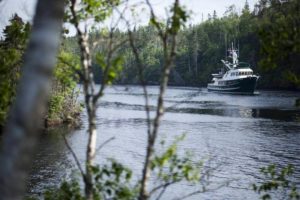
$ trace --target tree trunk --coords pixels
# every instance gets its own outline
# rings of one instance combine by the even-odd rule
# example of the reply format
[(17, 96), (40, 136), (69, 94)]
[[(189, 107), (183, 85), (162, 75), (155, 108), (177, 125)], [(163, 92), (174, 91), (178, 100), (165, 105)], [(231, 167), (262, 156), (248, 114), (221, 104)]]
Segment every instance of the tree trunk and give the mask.
[(1, 149), (0, 158), (0, 199), (23, 199), (26, 178), (28, 169), (30, 168), (30, 163), (32, 155), (36, 142), (38, 130), (41, 127), (45, 111), (47, 99), (49, 92), (52, 73), (56, 60), (56, 55), (60, 42), (60, 38), (62, 26), (62, 21), (64, 13), (64, 1), (58, 0), (39, 0), (37, 6), (32, 31), (28, 47), (25, 56), (22, 77), (19, 84), (16, 100), (11, 110), (4, 133)]
[(95, 111), (96, 113), (96, 108), (94, 107), (92, 107), (90, 112), (89, 115), (89, 128), (88, 133), (89, 135), (87, 148), (86, 155), (86, 173), (85, 188), (85, 192), (87, 200), (91, 200), (94, 198), (93, 195), (93, 175), (91, 167), (94, 165), (94, 161), (96, 150), (96, 139), (97, 135), (96, 122), (96, 116)]

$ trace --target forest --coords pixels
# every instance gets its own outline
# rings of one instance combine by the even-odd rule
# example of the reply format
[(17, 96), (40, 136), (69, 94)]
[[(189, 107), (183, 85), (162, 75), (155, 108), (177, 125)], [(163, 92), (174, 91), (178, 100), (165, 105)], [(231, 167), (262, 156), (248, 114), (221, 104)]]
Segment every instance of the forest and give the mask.
[[(33, 22), (24, 21), (17, 13), (10, 18), (9, 23), (3, 30), (3, 36), (0, 43), (0, 199), (22, 199), (29, 195), (29, 199), (38, 199), (115, 200), (119, 199), (130, 200), (171, 199), (188, 199), (206, 193), (211, 195), (235, 181), (235, 172), (228, 169), (229, 178), (215, 183), (213, 173), (217, 173), (221, 164), (214, 165), (214, 156), (195, 155), (196, 151), (192, 145), (200, 146), (203, 138), (189, 140), (191, 144), (183, 145), (190, 127), (194, 127), (194, 137), (212, 131), (222, 134), (211, 144), (216, 145), (225, 138), (225, 146), (213, 146), (221, 150), (220, 155), (237, 142), (242, 148), (228, 150), (229, 157), (224, 160), (236, 159), (238, 168), (250, 160), (256, 178), (246, 190), (253, 192), (256, 198), (267, 199), (275, 198), (299, 199), (297, 176), (297, 159), (293, 159), (299, 150), (294, 144), (299, 124), (299, 117), (300, 57), (300, 0), (259, 0), (252, 11), (247, 0), (241, 12), (232, 4), (223, 15), (214, 11), (203, 21), (192, 25), (188, 24), (189, 11), (176, 0), (166, 9), (167, 15), (162, 19), (157, 16), (151, 1), (145, 0), (143, 4), (149, 12), (149, 24), (144, 26), (133, 26), (124, 13), (133, 11), (136, 6), (127, 6), (129, 1), (111, 0), (84, 0), (80, 1), (38, 0)], [(211, 74), (222, 68), (221, 59), (230, 59), (226, 49), (232, 45), (237, 46), (240, 61), (249, 63), (255, 74), (260, 76), (258, 87), (262, 94), (246, 96), (217, 96), (202, 90), (211, 80)], [(47, 166), (53, 165), (47, 158), (57, 151), (68, 152), (63, 160), (71, 158), (76, 170), (76, 177), (59, 178), (59, 184), (34, 194), (27, 191), (29, 174), (40, 161), (34, 158), (48, 149), (52, 152), (46, 156)], [(127, 155), (126, 145), (141, 149), (133, 151), (139, 163), (132, 166), (122, 163), (127, 157), (121, 161), (112, 157), (114, 148), (106, 158), (99, 153), (118, 137), (132, 140), (129, 145), (122, 141), (115, 149), (122, 148), (116, 155)], [(46, 148), (36, 155), (35, 151), (43, 139), (51, 136), (51, 130), (60, 130), (61, 126), (65, 128), (63, 133), (58, 134), (64, 148)], [(267, 154), (269, 147), (282, 148), (280, 153), (268, 153), (263, 163), (260, 156)], [(255, 155), (236, 158), (241, 151), (248, 148)], [(188, 188), (180, 197), (174, 186)], [(77, 143), (72, 143), (72, 136), (78, 136), (77, 130), (82, 134)], [(266, 141), (256, 141), (254, 146), (238, 142), (254, 141), (258, 138)], [(117, 17), (117, 21), (111, 21), (110, 27), (105, 27), (106, 20)], [(170, 94), (167, 86), (193, 86), (190, 88), (171, 88)], [(75, 35), (70, 37), (68, 27), (75, 29)], [(291, 155), (285, 147), (293, 143)], [(117, 24), (121, 22), (126, 26), (122, 29)], [(258, 170), (257, 164), (267, 164)], [(242, 179), (248, 181), (247, 171)], [(136, 135), (127, 138), (132, 132)], [(278, 141), (285, 142), (281, 147)], [(288, 133), (295, 133), (292, 138)], [(116, 130), (120, 132), (109, 135)], [(84, 143), (83, 147), (75, 145)], [(257, 159), (256, 150), (260, 153)]]
[[(212, 73), (218, 72), (223, 65), (220, 60), (225, 58), (228, 54), (227, 50), (233, 42), (235, 47), (239, 45), (240, 61), (249, 63), (256, 73), (261, 77), (258, 83), (258, 88), (263, 89), (288, 89), (297, 90), (299, 83), (299, 67), (296, 66), (299, 61), (299, 28), (295, 28), (299, 22), (299, 6), (297, 1), (293, 1), (287, 4), (282, 4), (277, 1), (261, 1), (255, 6), (254, 10), (250, 10), (249, 5), (246, 0), (245, 6), (240, 14), (234, 5), (230, 6), (224, 14), (219, 16), (215, 11), (208, 15), (208, 20), (198, 24), (192, 25), (186, 24), (180, 31), (178, 35), (178, 50), (175, 62), (170, 77), (169, 85), (186, 86), (192, 86), (205, 87), (210, 82)], [(163, 60), (163, 51), (155, 30), (151, 25), (134, 28), (134, 32), (137, 45), (142, 60), (145, 65), (145, 78), (148, 84), (158, 84), (160, 77), (160, 73)], [(137, 71), (135, 69), (134, 56), (131, 52), (129, 44), (121, 46), (120, 52), (123, 56), (125, 61), (123, 70), (116, 84), (139, 84)], [(78, 52), (78, 46), (76, 46), (76, 38), (72, 37), (65, 38), (65, 46), (69, 52)], [(115, 30), (116, 40), (122, 41), (126, 36), (126, 32), (117, 29)], [(96, 29), (90, 33), (91, 44), (97, 40), (100, 34)], [(101, 79), (100, 75), (94, 78), (99, 83)], [(99, 65), (94, 63), (95, 70), (100, 69)]]

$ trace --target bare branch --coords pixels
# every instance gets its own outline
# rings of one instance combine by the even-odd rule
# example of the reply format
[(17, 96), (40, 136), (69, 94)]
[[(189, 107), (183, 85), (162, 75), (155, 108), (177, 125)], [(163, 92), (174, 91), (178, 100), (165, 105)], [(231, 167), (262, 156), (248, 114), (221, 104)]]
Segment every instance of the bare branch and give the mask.
[[(150, 14), (152, 19), (155, 20), (158, 18), (156, 16), (153, 8), (152, 5), (149, 0), (146, 0), (146, 4), (147, 4), (150, 10)], [(159, 35), (164, 41), (166, 38), (166, 33), (164, 33), (163, 29), (158, 24), (154, 24), (157, 29), (158, 29)]]
[(137, 47), (135, 45), (133, 35), (131, 31), (131, 30), (128, 29), (129, 42), (135, 57), (137, 64), (139, 76), (140, 82), (142, 86), (143, 90), (145, 105), (146, 116), (147, 122), (147, 126), (148, 140), (151, 136), (151, 122), (150, 113), (149, 98), (147, 89), (147, 85), (146, 81), (144, 77), (144, 68), (141, 61), (138, 51)]
[(154, 194), (156, 192), (161, 189), (163, 189), (171, 185), (178, 183), (180, 181), (171, 181), (173, 182), (168, 182), (160, 185), (154, 188), (149, 192), (150, 196)]
[(77, 166), (80, 171), (81, 174), (84, 179), (86, 178), (84, 177), (86, 177), (84, 172), (82, 168), (78, 158), (76, 154), (68, 142), (65, 136), (65, 134), (62, 135), (62, 136), (64, 140), (65, 144), (70, 152), (71, 152), (71, 154), (74, 159)]
[(102, 143), (96, 150), (96, 154), (97, 153), (106, 145), (110, 142), (116, 138), (114, 137), (112, 137)]
[(93, 98), (93, 102), (95, 105), (98, 100), (103, 94), (104, 90), (106, 87), (106, 83), (108, 75), (109, 70), (111, 67), (111, 61), (113, 53), (112, 51), (113, 41), (113, 31), (110, 31), (109, 37), (108, 52), (106, 59), (106, 65), (104, 70), (101, 84), (100, 88), (98, 92)]
[(223, 187), (228, 185), (229, 184), (229, 180), (228, 182), (223, 182), (225, 183), (220, 184), (216, 187), (211, 189), (205, 189), (205, 188), (189, 193), (183, 196), (178, 198), (174, 198), (173, 200), (183, 200), (188, 198), (192, 196), (193, 196), (206, 192), (210, 192), (215, 191)]
[(163, 195), (168, 187), (169, 186), (164, 186), (163, 188), (156, 199), (156, 200), (160, 200)]
[(115, 52), (116, 51), (123, 45), (129, 41), (127, 39), (122, 41), (116, 45), (114, 47), (112, 43), (113, 37), (112, 35), (110, 39), (109, 50), (108, 55), (106, 61), (106, 66), (104, 71), (103, 74), (101, 86), (98, 92), (94, 96), (94, 100), (92, 100), (96, 103), (101, 96), (103, 96), (103, 94), (106, 84), (108, 73), (109, 70), (111, 66), (111, 60), (112, 56)]
[(146, 81), (144, 77), (144, 68), (141, 61), (139, 53), (134, 41), (134, 37), (132, 31), (130, 30), (130, 26), (129, 22), (120, 11), (116, 7), (117, 12), (119, 13), (121, 18), (125, 21), (126, 24), (128, 29), (127, 31), (128, 33), (129, 43), (131, 47), (137, 63), (137, 65), (139, 76), (140, 82), (142, 86), (144, 96), (145, 106), (146, 115), (147, 125), (147, 129), (148, 139), (150, 138), (151, 132), (151, 122), (150, 113), (149, 98), (147, 89), (147, 85)]

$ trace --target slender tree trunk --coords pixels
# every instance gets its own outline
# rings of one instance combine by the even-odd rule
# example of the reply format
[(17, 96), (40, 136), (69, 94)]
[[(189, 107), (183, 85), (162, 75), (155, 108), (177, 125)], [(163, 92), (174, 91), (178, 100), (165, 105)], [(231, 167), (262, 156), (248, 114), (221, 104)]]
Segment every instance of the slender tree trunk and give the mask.
[(194, 56), (195, 70), (196, 78), (198, 74), (198, 42), (197, 40), (198, 36), (198, 32), (196, 28), (194, 38), (193, 37), (194, 42), (194, 53), (193, 51)]
[(82, 33), (79, 28), (79, 24), (77, 24), (77, 32), (79, 36), (79, 42), (81, 49), (81, 59), (82, 67), (84, 74), (84, 81), (83, 86), (84, 84), (85, 103), (87, 111), (89, 123), (88, 132), (88, 141), (86, 153), (86, 173), (84, 178), (85, 186), (85, 195), (88, 200), (93, 200), (93, 180), (91, 167), (94, 163), (96, 144), (97, 129), (96, 128), (96, 103), (93, 98), (95, 93), (94, 88), (95, 82), (94, 84), (94, 79), (92, 71), (92, 65), (89, 46), (88, 43), (88, 37), (87, 33)]
[(93, 198), (93, 179), (91, 167), (92, 166), (94, 165), (94, 160), (95, 156), (97, 131), (96, 126), (96, 119), (95, 108), (92, 108), (90, 113), (89, 114), (89, 128), (88, 133), (89, 135), (87, 148), (86, 155), (86, 171), (85, 190), (86, 197), (88, 200), (92, 200)]
[(163, 75), (160, 86), (160, 92), (157, 104), (156, 117), (154, 118), (153, 127), (153, 131), (151, 135), (148, 139), (148, 144), (146, 152), (145, 162), (143, 172), (142, 182), (140, 196), (140, 200), (146, 200), (150, 197), (147, 190), (149, 181), (151, 174), (151, 167), (150, 163), (153, 156), (155, 142), (156, 140), (161, 118), (164, 113), (164, 96), (167, 86), (173, 58), (167, 58), (171, 60), (166, 62), (163, 71)]
[(73, 22), (78, 34), (78, 44), (80, 45), (81, 65), (83, 73), (83, 86), (85, 97), (85, 103), (88, 116), (89, 125), (88, 130), (88, 141), (86, 153), (86, 170), (85, 174), (83, 178), (85, 185), (85, 195), (87, 200), (93, 200), (94, 196), (93, 195), (93, 180), (92, 171), (91, 167), (93, 167), (96, 150), (96, 139), (97, 135), (96, 122), (96, 106), (97, 98), (95, 98), (95, 86), (93, 73), (92, 68), (92, 62), (90, 53), (90, 49), (88, 41), (88, 34), (86, 31), (82, 31), (79, 26), (79, 20), (76, 14), (75, 5), (76, 7), (76, 0), (71, 0), (70, 10), (73, 18)]
[[(159, 91), (159, 95), (157, 103), (156, 115), (154, 119), (152, 132), (148, 137), (148, 144), (146, 152), (145, 162), (142, 174), (141, 188), (139, 198), (141, 200), (145, 200), (149, 199), (148, 187), (149, 181), (151, 174), (151, 167), (150, 163), (152, 159), (154, 151), (154, 147), (157, 136), (161, 118), (164, 113), (164, 96), (167, 86), (171, 69), (176, 53), (176, 34), (172, 34), (174, 35), (170, 35), (170, 41), (168, 37), (162, 37), (164, 53), (164, 59), (165, 57), (164, 65), (162, 70), (162, 74)], [(179, 4), (179, 0), (175, 0), (174, 5), (174, 10), (178, 9)], [(175, 12), (173, 16), (174, 18)], [(168, 45), (169, 42), (171, 43)]]
[(26, 178), (28, 169), (30, 168), (30, 163), (32, 155), (38, 135), (38, 130), (41, 126), (45, 111), (47, 99), (50, 89), (50, 84), (52, 73), (56, 60), (56, 55), (59, 45), (62, 25), (62, 21), (64, 13), (64, 1), (58, 0), (39, 0), (37, 6), (31, 35), (27, 51), (26, 51), (22, 75), (19, 85), (16, 100), (11, 110), (7, 125), (4, 131), (3, 141), (1, 146), (0, 163), (0, 199), (23, 199)]

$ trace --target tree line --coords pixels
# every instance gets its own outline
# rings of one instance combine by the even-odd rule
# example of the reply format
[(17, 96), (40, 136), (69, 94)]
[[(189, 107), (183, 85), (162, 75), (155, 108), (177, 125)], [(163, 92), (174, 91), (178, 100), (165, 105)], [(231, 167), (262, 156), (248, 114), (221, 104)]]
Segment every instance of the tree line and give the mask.
[[(209, 15), (207, 20), (197, 25), (186, 25), (178, 32), (178, 45), (177, 54), (173, 69), (171, 73), (169, 84), (173, 85), (192, 86), (206, 86), (211, 79), (211, 73), (217, 72), (222, 66), (221, 59), (228, 59), (226, 51), (230, 47), (232, 43), (239, 48), (239, 60), (250, 64), (256, 74), (261, 76), (257, 87), (264, 89), (299, 89), (299, 69), (298, 65), (300, 56), (299, 43), (300, 39), (299, 20), (299, 1), (293, 0), (284, 3), (276, 0), (260, 0), (251, 11), (247, 0), (240, 14), (234, 5), (229, 7), (222, 17), (218, 17), (216, 11)], [(133, 33), (137, 46), (139, 52), (145, 68), (144, 74), (147, 84), (158, 84), (160, 79), (161, 70), (163, 61), (163, 48), (159, 41), (157, 31), (151, 25), (134, 28)], [(124, 56), (124, 66), (120, 76), (115, 82), (119, 84), (139, 84), (138, 73), (135, 69), (136, 62), (133, 55), (129, 44), (124, 44), (118, 52)], [(66, 45), (69, 50), (73, 52), (79, 52), (75, 37), (66, 38)], [(123, 41), (127, 36), (127, 33), (116, 28), (115, 33), (115, 40)], [(97, 71), (95, 79), (99, 84), (101, 78), (101, 71), (99, 65), (93, 62), (94, 70)], [(97, 41), (101, 32), (94, 30), (89, 33), (91, 42)], [(103, 51), (100, 47), (97, 51)]]

